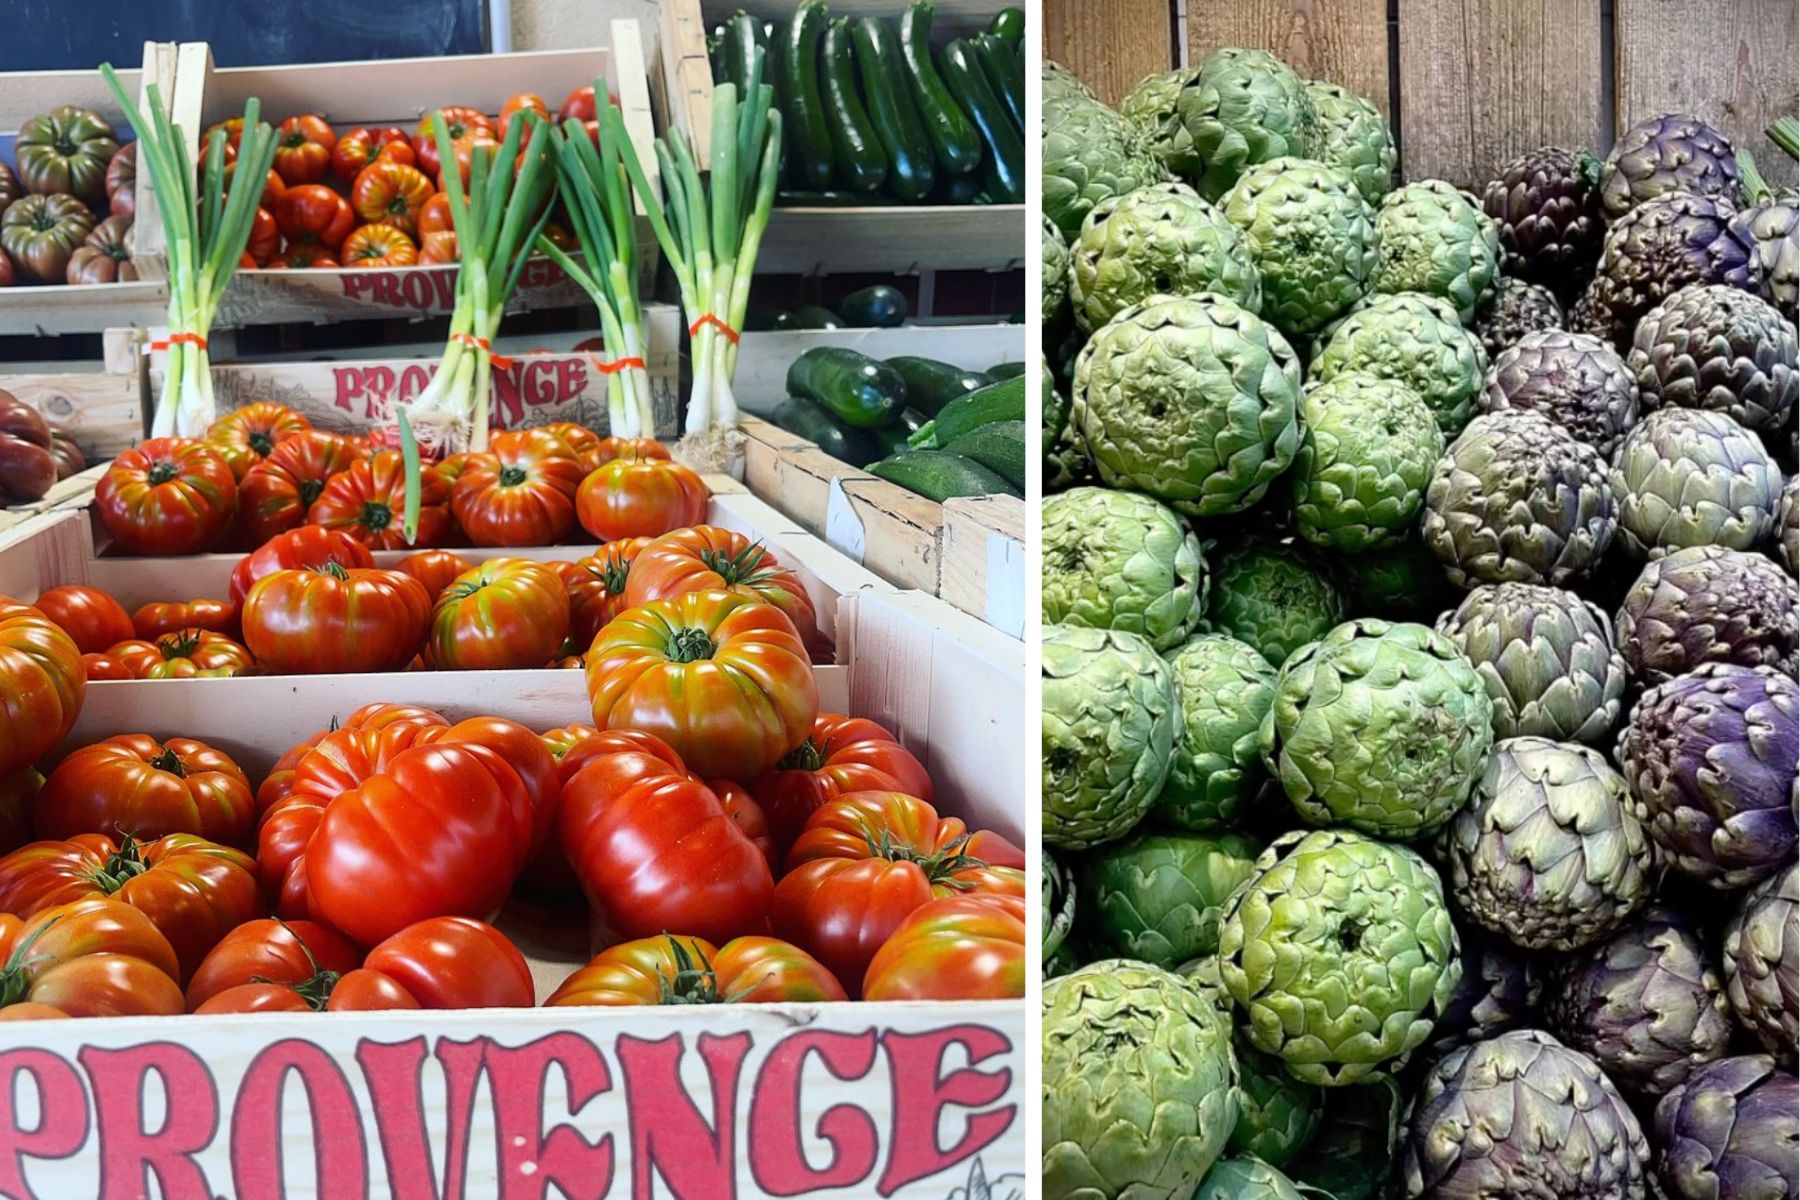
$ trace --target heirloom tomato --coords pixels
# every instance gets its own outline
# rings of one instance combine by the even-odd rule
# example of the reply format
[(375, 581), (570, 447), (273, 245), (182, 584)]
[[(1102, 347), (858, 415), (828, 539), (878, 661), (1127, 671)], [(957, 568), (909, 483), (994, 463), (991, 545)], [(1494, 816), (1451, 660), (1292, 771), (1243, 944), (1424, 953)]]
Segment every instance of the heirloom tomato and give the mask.
[(135, 679), (223, 678), (253, 673), (256, 665), (248, 649), (225, 635), (196, 628), (187, 628), (163, 634), (152, 640), (133, 639), (116, 644), (108, 650), (107, 657), (122, 663)]
[(37, 609), (70, 636), (82, 653), (103, 653), (112, 645), (136, 636), (130, 616), (112, 596), (100, 589), (83, 585), (65, 585), (41, 593), (33, 604)]
[(704, 521), (709, 497), (705, 482), (687, 466), (661, 459), (613, 459), (588, 474), (577, 492), (577, 513), (582, 527), (602, 542), (631, 537), (656, 537), (673, 530)]
[(43, 781), (43, 777), (35, 768), (27, 766), (0, 776), (0, 853), (8, 853), (32, 840), (31, 817), (34, 798)]
[[(402, 1008), (445, 1010), (534, 1006), (536, 993), (527, 961), (507, 936), (485, 922), (462, 916), (439, 916), (402, 928), (369, 951), (363, 969), (340, 980), (328, 1006), (333, 1011)], [(363, 980), (354, 977), (370, 975), (379, 978)]]
[(336, 146), (337, 138), (331, 126), (321, 117), (315, 114), (288, 117), (278, 126), (273, 168), (288, 185), (315, 184), (324, 178), (331, 164), (332, 153)]
[(695, 525), (657, 537), (636, 555), (627, 585), (625, 601), (627, 608), (693, 591), (723, 590), (767, 601), (788, 616), (810, 650), (823, 648), (813, 603), (797, 575), (759, 542), (752, 542), (735, 531), (709, 525)]
[(924, 766), (882, 726), (870, 720), (820, 712), (807, 739), (781, 759), (775, 768), (751, 781), (750, 790), (766, 812), (773, 840), (783, 856), (815, 810), (843, 795), (863, 791), (897, 791), (930, 802), (934, 790)]
[(342, 531), (316, 526), (303, 526), (271, 537), (241, 559), (232, 572), (229, 589), (232, 600), (241, 606), (251, 587), (263, 577), (285, 569), (319, 568), (333, 562), (344, 568), (374, 568), (374, 559), (367, 547)]
[[(189, 1011), (201, 1011), (201, 1005), (230, 990), (253, 984), (271, 985), (295, 992), (303, 1000), (318, 999), (311, 1007), (321, 1010), (339, 976), (360, 966), (360, 951), (338, 932), (308, 920), (261, 919), (249, 920), (230, 932), (207, 954), (188, 982), (185, 999)], [(205, 1011), (254, 1011), (254, 1008), (232, 1007)], [(281, 1007), (267, 1002), (257, 1007)]]
[(30, 192), (47, 195), (64, 194), (95, 204), (104, 197), (107, 168), (119, 145), (111, 124), (96, 111), (69, 105), (57, 105), (47, 113), (29, 118), (18, 127), (13, 147), (19, 178)]
[(435, 463), (435, 472), (444, 484), (447, 492), (453, 492), (454, 488), (475, 457), (473, 452), (460, 452), (443, 457)]
[(668, 447), (655, 438), (626, 438), (609, 436), (598, 440), (594, 452), (597, 466), (620, 460), (632, 460), (649, 459), (665, 461), (672, 461), (672, 455)]
[(365, 166), (356, 177), (351, 194), (352, 207), (363, 220), (370, 223), (385, 223), (410, 235), (418, 233), (420, 213), (435, 191), (431, 180), (416, 167), (388, 159), (380, 159)]
[(450, 233), (453, 237), (455, 233), (448, 194), (440, 191), (434, 193), (426, 202), (419, 215), (418, 224), (422, 236), (438, 233)]
[[(308, 513), (308, 522), (343, 529), (372, 549), (405, 549), (405, 468), (399, 451), (382, 450), (330, 477)], [(417, 547), (440, 545), (453, 531), (445, 486), (435, 472), (421, 472)]]
[(1002, 836), (987, 830), (969, 831), (962, 819), (940, 817), (931, 804), (917, 797), (894, 791), (863, 791), (840, 796), (812, 813), (785, 860), (790, 869), (821, 858), (855, 858), (886, 854), (933, 866), (932, 884), (957, 890), (958, 872), (983, 867), (1023, 870), (1025, 853)]
[(363, 567), (346, 568), (333, 561), (321, 565), (276, 571), (255, 582), (246, 598), (243, 617), (246, 644), (266, 670), (279, 673), (362, 673), (403, 669), (424, 639), (432, 601), (419, 581), (396, 571)]
[(436, 133), (437, 124), (441, 122), (450, 142), (454, 144), (473, 138), (483, 138), (496, 145), (494, 122), (487, 116), (474, 108), (450, 106), (437, 110), (422, 119), (412, 135), (412, 144), (419, 168), (434, 177), (441, 173)]
[(136, 172), (136, 141), (120, 145), (109, 160), (104, 183), (107, 200), (107, 209), (111, 215), (132, 219), (135, 214)]
[(277, 201), (275, 214), (279, 228), (290, 244), (316, 245), (335, 251), (354, 227), (355, 214), (348, 201), (330, 188), (321, 184), (313, 183), (290, 187)]
[[(259, 197), (259, 206), (269, 212), (272, 216), (277, 202), (287, 189), (287, 184), (272, 167), (266, 174), (262, 192)], [(235, 173), (236, 161), (226, 164), (223, 174), (227, 199)]]
[[(177, 956), (166, 938), (139, 909), (114, 899), (93, 896), (52, 907), (24, 920), (11, 913), (0, 914), (0, 1017), (15, 1007), (42, 1005), (70, 1017), (173, 1015), (184, 1011)], [(53, 1015), (33, 1011), (29, 1016)]]
[(131, 218), (113, 216), (101, 220), (71, 256), (67, 270), (66, 281), (71, 284), (87, 284), (137, 281), (138, 273), (133, 258), (135, 251), (135, 239)]
[(515, 113), (530, 110), (548, 121), (550, 114), (547, 104), (544, 98), (534, 93), (522, 92), (509, 97), (503, 104), (498, 115), (498, 127), (504, 130)]
[(55, 437), (51, 428), (35, 408), (20, 401), (9, 392), (0, 388), (0, 506), (42, 499), (61, 476), (55, 451)]
[(847, 997), (835, 977), (822, 965), (796, 946), (765, 936), (740, 936), (720, 946), (689, 936), (663, 935), (626, 942), (610, 947), (567, 978), (545, 1002), (545, 1006), (615, 1006), (843, 1001)]
[(914, 910), (896, 929), (872, 959), (862, 984), (864, 1000), (952, 1000), (1015, 999), (1023, 997), (1027, 972), (1025, 910), (1023, 898), (954, 896), (931, 901)]
[(396, 126), (373, 129), (360, 125), (352, 128), (339, 138), (332, 154), (332, 172), (346, 185), (353, 184), (360, 172), (379, 157), (413, 166), (417, 160), (405, 130)]
[(77, 199), (68, 195), (34, 195), (14, 200), (0, 215), (0, 245), (26, 277), (48, 284), (65, 283), (70, 260), (92, 231), (96, 222), (92, 213)]
[(345, 267), (394, 267), (415, 265), (418, 260), (418, 248), (406, 232), (396, 226), (384, 223), (362, 225), (346, 237), (340, 248), (340, 256)]
[(573, 119), (585, 121), (596, 119), (597, 113), (597, 102), (595, 86), (591, 84), (575, 88), (566, 96), (558, 116), (563, 120)]
[(236, 475), (224, 457), (202, 441), (184, 438), (156, 438), (121, 452), (102, 476), (96, 488), (95, 503), (107, 532), (123, 549), (136, 554), (171, 555), (196, 553), (210, 548), (226, 534), (235, 518), (237, 501)]
[(268, 269), (332, 269), (341, 266), (325, 247), (296, 244), (289, 246), (280, 254), (265, 264)]
[(460, 255), (455, 232), (439, 232), (422, 233), (418, 262), (422, 265), (435, 265), (459, 262)]
[(280, 229), (272, 211), (267, 207), (259, 205), (253, 214), (250, 234), (244, 251), (258, 267), (264, 266), (279, 254), (282, 240)]
[(556, 824), (562, 784), (556, 759), (541, 737), (524, 725), (503, 718), (483, 716), (471, 718), (425, 735), (425, 741), (464, 743), (484, 746), (497, 752), (519, 776), (530, 796), (533, 816), (529, 849), (534, 853), (552, 833)]
[(747, 780), (769, 769), (806, 737), (818, 712), (817, 689), (807, 652), (789, 619), (773, 605), (735, 593), (702, 590), (628, 609), (600, 631), (585, 656), (586, 684), (598, 728), (635, 728), (654, 734), (670, 744), (688, 767), (703, 776)]
[(247, 543), (258, 547), (279, 533), (304, 525), (308, 511), (331, 475), (347, 469), (359, 458), (349, 440), (328, 431), (312, 429), (280, 440), (261, 463), (251, 469), (239, 483), (239, 530)]
[(70, 636), (36, 609), (0, 595), (0, 776), (26, 767), (63, 740), (74, 723), (86, 696), (86, 679), (79, 650)]
[(245, 472), (268, 459), (279, 444), (312, 430), (311, 422), (306, 417), (279, 403), (259, 400), (217, 418), (208, 429), (203, 440), (231, 463), (240, 480)]
[(585, 471), (591, 471), (601, 465), (598, 455), (601, 440), (598, 435), (588, 428), (577, 423), (564, 421), (548, 423), (538, 428), (560, 439), (575, 457), (582, 462)]
[(423, 652), (426, 666), (433, 669), (501, 669), (539, 667), (556, 653), (568, 633), (570, 604), (566, 589), (555, 572), (545, 564), (523, 559), (496, 558), (483, 561), (451, 583), (436, 599)]
[(251, 785), (241, 769), (226, 755), (201, 742), (181, 737), (159, 741), (145, 734), (122, 734), (74, 751), (49, 774), (34, 804), (34, 826), (39, 837), (62, 840), (81, 833), (100, 833), (152, 840), (176, 833), (191, 833), (225, 846), (241, 847), (249, 844), (254, 807)]
[(200, 598), (186, 602), (153, 602), (140, 606), (133, 614), (132, 621), (137, 638), (152, 640), (190, 627), (233, 636), (238, 628), (238, 606), (232, 601), (207, 598)]
[(486, 452), (469, 454), (451, 493), (451, 509), (464, 532), (476, 546), (536, 546), (553, 544), (565, 538), (575, 525), (575, 495), (586, 473), (579, 459), (557, 435), (537, 428), (495, 434)]
[(121, 661), (104, 653), (88, 653), (82, 655), (83, 672), (86, 679), (90, 682), (101, 680), (127, 680), (135, 678), (129, 668)]
[(433, 602), (459, 576), (472, 569), (474, 565), (451, 550), (431, 549), (412, 553), (395, 563), (393, 569), (412, 576), (422, 584)]
[(625, 595), (632, 564), (636, 556), (653, 539), (643, 538), (626, 538), (603, 545), (593, 554), (572, 562), (564, 561), (550, 564), (563, 581), (571, 601), (570, 641), (584, 654), (599, 630), (626, 609)]
[(223, 134), (224, 161), (228, 164), (235, 162), (241, 144), (244, 122), (243, 117), (234, 117), (207, 126), (200, 140), (201, 144), (199, 166), (204, 166), (214, 131)]

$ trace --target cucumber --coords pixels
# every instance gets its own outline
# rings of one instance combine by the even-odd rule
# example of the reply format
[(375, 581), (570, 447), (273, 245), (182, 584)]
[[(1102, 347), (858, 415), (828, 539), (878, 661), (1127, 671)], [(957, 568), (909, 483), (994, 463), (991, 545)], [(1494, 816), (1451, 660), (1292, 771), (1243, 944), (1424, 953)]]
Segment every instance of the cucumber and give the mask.
[(1025, 382), (1022, 377), (994, 383), (947, 404), (934, 419), (936, 446), (947, 446), (975, 428), (998, 421), (1023, 421), (1025, 417)]
[(873, 285), (846, 295), (838, 301), (837, 311), (849, 326), (859, 328), (897, 328), (906, 320), (908, 308), (904, 295), (890, 285)]
[(999, 421), (977, 427), (946, 446), (947, 451), (979, 462), (1005, 479), (1016, 489), (1022, 490), (1025, 482), (1025, 426), (1023, 421)]
[(797, 330), (831, 330), (844, 328), (844, 321), (830, 309), (814, 305), (802, 305), (792, 310), (778, 313), (772, 325), (773, 329), (782, 331)]
[(985, 373), (989, 382), (1000, 382), (1005, 380), (1023, 377), (1027, 369), (1026, 364), (1022, 361), (1010, 361), (993, 365)]
[(1004, 478), (981, 464), (960, 455), (934, 450), (912, 450), (882, 459), (866, 466), (870, 473), (939, 503), (952, 498), (1002, 493), (1018, 494)]
[(887, 181), (888, 165), (878, 134), (859, 93), (847, 17), (831, 21), (820, 43), (820, 74), (821, 94), (832, 144), (836, 179), (844, 186), (856, 192), (877, 192)]
[(905, 383), (897, 371), (880, 361), (844, 347), (815, 347), (796, 358), (787, 371), (786, 382), (789, 393), (815, 401), (849, 426), (871, 430), (887, 423), (906, 405)]
[(930, 35), (934, 7), (930, 0), (912, 0), (901, 16), (899, 39), (906, 77), (914, 101), (923, 119), (936, 161), (946, 174), (955, 175), (970, 174), (982, 161), (982, 142), (975, 126), (953, 97), (934, 63)]
[(754, 17), (740, 10), (727, 21), (721, 43), (725, 66), (725, 81), (734, 84), (741, 95), (749, 80), (756, 56), (765, 35), (761, 22)]
[(989, 84), (973, 50), (966, 41), (958, 39), (948, 43), (943, 52), (944, 74), (956, 99), (971, 115), (988, 151), (982, 161), (985, 189), (992, 199), (1001, 203), (1022, 203), (1024, 199), (1024, 147), (1020, 132)]
[(785, 431), (813, 442), (833, 458), (859, 468), (879, 459), (890, 452), (885, 443), (868, 431), (848, 427), (834, 418), (827, 410), (810, 400), (801, 397), (789, 396), (771, 414), (772, 422)]
[(791, 129), (791, 147), (799, 161), (797, 176), (808, 187), (822, 189), (830, 187), (833, 177), (833, 147), (819, 84), (819, 49), (827, 21), (826, 9), (822, 0), (801, 0), (787, 29), (782, 54), (786, 64), (786, 104), (783, 110), (784, 128)]
[(891, 24), (878, 17), (858, 18), (853, 28), (853, 43), (873, 121), (888, 160), (888, 186), (901, 200), (918, 201), (930, 193), (935, 176), (931, 143), (912, 101), (898, 42)]
[(1024, 77), (1013, 48), (992, 33), (983, 33), (970, 40), (984, 74), (1007, 110), (1015, 127), (1022, 132), (1025, 126)]
[(990, 380), (981, 373), (968, 371), (937, 360), (916, 356), (896, 356), (885, 361), (900, 373), (905, 383), (908, 403), (933, 418), (951, 401), (985, 386)]
[(1025, 14), (1021, 7), (1013, 6), (1001, 10), (992, 20), (988, 28), (988, 32), (995, 35), (1017, 47), (1022, 45), (1026, 30)]

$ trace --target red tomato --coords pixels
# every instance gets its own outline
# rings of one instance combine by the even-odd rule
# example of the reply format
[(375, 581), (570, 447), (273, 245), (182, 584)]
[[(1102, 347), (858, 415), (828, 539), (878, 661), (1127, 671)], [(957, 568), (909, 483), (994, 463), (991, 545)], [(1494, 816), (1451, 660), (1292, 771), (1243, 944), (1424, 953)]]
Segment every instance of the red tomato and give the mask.
[(728, 813), (716, 794), (682, 767), (672, 751), (661, 754), (634, 749), (594, 755), (563, 787), (560, 827), (561, 841), (588, 897), (599, 939), (609, 943), (681, 929), (715, 942), (762, 929), (773, 888), (768, 862)]
[(363, 225), (346, 237), (340, 249), (340, 256), (347, 267), (394, 267), (415, 265), (418, 259), (418, 248), (406, 232), (395, 226), (384, 223)]
[(435, 669), (501, 669), (539, 667), (554, 654), (569, 632), (569, 597), (558, 575), (545, 564), (523, 559), (496, 558), (485, 560), (457, 579), (439, 595), (432, 611), (430, 630), (423, 652), (426, 666)]
[(415, 1004), (358, 1004), (359, 997), (332, 995), (332, 1011), (363, 1007), (414, 1007), (439, 1010), (534, 1006), (535, 991), (528, 964), (516, 946), (500, 931), (482, 921), (459, 916), (443, 916), (424, 920), (396, 932), (371, 950), (364, 961), (366, 971), (383, 976)]
[(115, 643), (134, 637), (134, 629), (130, 616), (112, 596), (99, 589), (83, 585), (67, 585), (41, 592), (33, 606), (68, 634), (82, 653), (101, 653)]
[(734, 531), (710, 525), (696, 525), (657, 537), (635, 557), (626, 589), (625, 606), (632, 607), (694, 591), (723, 590), (766, 601), (787, 615), (810, 650), (826, 647), (817, 628), (814, 604), (797, 575), (759, 542), (753, 542)]
[[(470, 186), (472, 177), (472, 160), (475, 154), (482, 154), (489, 164), (488, 171), (491, 176), (494, 172), (493, 156), (502, 146), (499, 134), (480, 130), (476, 130), (451, 142), (455, 165), (466, 190)], [(435, 178), (440, 190), (445, 188), (447, 173), (441, 163)], [(519, 159), (523, 160), (524, 150)]]
[(105, 654), (97, 653), (88, 653), (81, 656), (85, 678), (90, 682), (105, 680), (128, 680), (134, 678), (129, 668), (122, 662)]
[(861, 990), (864, 1000), (949, 1000), (1016, 999), (1024, 996), (1026, 972), (1024, 899), (956, 896), (931, 901), (914, 910), (884, 943), (869, 965)]
[(363, 544), (343, 532), (316, 526), (303, 526), (274, 536), (240, 560), (230, 576), (230, 594), (233, 601), (241, 606), (252, 585), (263, 577), (283, 569), (318, 568), (332, 562), (344, 568), (374, 568), (373, 556)]
[(769, 769), (806, 737), (818, 712), (817, 690), (808, 655), (789, 619), (771, 604), (728, 592), (703, 590), (629, 609), (601, 630), (585, 657), (587, 689), (598, 728), (637, 728), (666, 740), (689, 767), (702, 776), (749, 779)]
[(31, 818), (34, 798), (43, 781), (42, 777), (33, 767), (24, 767), (0, 777), (0, 852), (9, 852), (32, 841)]
[(705, 483), (690, 469), (674, 462), (655, 459), (616, 459), (597, 468), (584, 479), (577, 493), (577, 512), (582, 527), (602, 542), (631, 537), (654, 537), (705, 520), (709, 496)]
[(356, 126), (339, 138), (332, 154), (332, 171), (346, 185), (352, 184), (360, 171), (379, 155), (386, 155), (395, 160), (412, 166), (416, 160), (405, 129), (393, 126), (372, 130), (365, 126)]
[(351, 194), (352, 207), (365, 222), (384, 223), (409, 234), (416, 233), (422, 210), (435, 191), (430, 179), (417, 167), (387, 159), (379, 159), (368, 164), (356, 175)]
[[(398, 451), (383, 450), (330, 477), (308, 513), (308, 522), (345, 530), (372, 549), (408, 549), (404, 533), (405, 475), (403, 458)], [(417, 547), (440, 545), (451, 533), (451, 519), (444, 485), (435, 472), (421, 472), (420, 506)]]
[(330, 1011), (370, 1011), (419, 1009), (423, 1006), (407, 989), (391, 977), (376, 971), (359, 968), (344, 975), (333, 989), (326, 1007)]
[(335, 251), (355, 225), (355, 214), (346, 199), (323, 184), (310, 183), (291, 187), (278, 199), (275, 213), (280, 230), (290, 243), (320, 246)]
[[(263, 189), (259, 199), (259, 206), (272, 212), (277, 201), (287, 188), (287, 184), (273, 168), (266, 173)], [(235, 175), (236, 162), (226, 163), (223, 175), (227, 198)]]
[(453, 236), (455, 232), (452, 217), (449, 197), (445, 192), (440, 191), (435, 193), (427, 200), (420, 213), (418, 221), (420, 231), (422, 236), (440, 233), (447, 233)]
[(499, 717), (476, 717), (463, 720), (450, 727), (437, 729), (424, 736), (426, 741), (458, 742), (485, 746), (497, 752), (518, 773), (531, 798), (533, 817), (530, 849), (534, 853), (552, 833), (556, 825), (562, 784), (557, 761), (541, 737), (522, 724)]
[[(145, 1015), (173, 1015), (183, 1011), (176, 954), (166, 938), (139, 909), (114, 899), (92, 897), (42, 910), (26, 921), (8, 912), (0, 917), (0, 1003), (43, 1005), (74, 1017)], [(33, 1010), (30, 1016), (49, 1016)]]
[(315, 184), (326, 176), (338, 140), (330, 125), (319, 116), (310, 114), (291, 117), (283, 121), (277, 129), (277, 145), (273, 161), (274, 169), (288, 185)]
[(637, 555), (653, 539), (629, 538), (609, 543), (590, 555), (573, 562), (559, 562), (550, 564), (563, 581), (571, 602), (570, 641), (584, 653), (599, 631), (627, 608), (625, 596), (632, 563)]
[(434, 265), (457, 262), (461, 259), (455, 232), (430, 232), (422, 235), (418, 261), (420, 265)]
[(333, 269), (340, 265), (336, 259), (322, 247), (301, 244), (288, 246), (282, 253), (264, 265), (269, 269)]
[(207, 126), (201, 140), (200, 157), (198, 165), (203, 167), (210, 152), (209, 148), (214, 130), (224, 133), (224, 159), (227, 164), (234, 163), (241, 143), (244, 121), (243, 117), (235, 117)]
[(419, 165), (428, 175), (437, 176), (441, 171), (436, 136), (437, 123), (433, 118), (440, 118), (451, 143), (477, 136), (484, 136), (491, 141), (495, 131), (493, 121), (484, 114), (472, 108), (451, 106), (440, 109), (422, 119), (412, 135), (412, 145)]
[(960, 818), (943, 818), (923, 799), (891, 791), (865, 791), (843, 795), (815, 811), (790, 850), (786, 861), (789, 869), (823, 858), (858, 858), (883, 854), (913, 861), (927, 867), (934, 887), (950, 887), (967, 870), (983, 867), (1023, 870), (1025, 862), (1024, 852), (999, 835), (985, 830), (971, 833)]
[(62, 840), (81, 833), (124, 834), (144, 841), (188, 832), (227, 846), (242, 847), (249, 843), (254, 805), (250, 784), (241, 769), (226, 755), (194, 739), (173, 738), (160, 742), (145, 734), (123, 734), (74, 751), (51, 772), (36, 799), (34, 817), (36, 833), (43, 838)]
[(575, 496), (586, 473), (579, 459), (558, 436), (539, 428), (495, 434), (487, 452), (469, 454), (451, 493), (452, 510), (462, 529), (477, 546), (533, 546), (554, 544), (564, 539), (575, 526)]
[(502, 130), (506, 127), (515, 113), (528, 110), (536, 113), (548, 121), (550, 114), (547, 103), (542, 97), (534, 93), (522, 92), (509, 97), (502, 106), (498, 115), (498, 125)]
[(450, 550), (432, 549), (413, 553), (397, 561), (393, 569), (412, 576), (422, 584), (433, 601), (459, 576), (472, 569), (473, 564)]
[(550, 422), (538, 428), (559, 438), (574, 456), (582, 462), (585, 470), (590, 472), (601, 464), (597, 455), (601, 440), (592, 430), (573, 422)]
[(594, 450), (596, 466), (618, 460), (652, 459), (668, 461), (672, 460), (671, 450), (655, 438), (625, 438), (609, 436), (598, 440)]
[(743, 784), (724, 779), (713, 779), (707, 781), (741, 831), (763, 854), (770, 863), (772, 872), (779, 870), (780, 862), (763, 809)]
[(870, 720), (820, 712), (807, 739), (787, 755), (773, 769), (751, 781), (750, 790), (766, 812), (774, 842), (783, 856), (815, 810), (843, 795), (861, 791), (898, 791), (929, 802), (933, 795), (932, 783), (922, 764), (883, 727)]
[(596, 119), (597, 113), (596, 90), (592, 84), (574, 88), (564, 100), (559, 115), (562, 120), (574, 119), (585, 121)]
[(262, 463), (251, 469), (239, 483), (239, 526), (246, 542), (257, 547), (276, 535), (303, 525), (310, 507), (331, 475), (348, 468), (360, 457), (349, 442), (339, 435), (321, 430), (311, 430), (280, 440)]
[(85, 698), (86, 681), (79, 650), (68, 634), (32, 607), (0, 595), (0, 776), (26, 767), (63, 740), (74, 723)]
[(133, 615), (132, 620), (138, 639), (150, 640), (185, 629), (194, 628), (230, 635), (238, 629), (238, 608), (232, 601), (205, 598), (184, 602), (152, 602), (139, 607)]
[(281, 248), (281, 233), (275, 217), (269, 208), (259, 205), (255, 210), (245, 251), (257, 266), (262, 266), (277, 256)]
[(237, 498), (236, 478), (227, 460), (200, 440), (160, 437), (121, 452), (103, 475), (95, 492), (95, 505), (110, 536), (126, 551), (137, 554), (189, 554), (206, 550), (223, 538), (235, 517)]
[(189, 627), (161, 635), (153, 641), (136, 639), (120, 642), (108, 650), (107, 657), (122, 664), (137, 679), (222, 678), (254, 673), (256, 664), (247, 648), (222, 634)]
[(297, 992), (303, 999), (317, 997), (315, 1008), (321, 1008), (340, 974), (354, 970), (360, 964), (360, 953), (338, 932), (308, 920), (265, 919), (250, 920), (230, 932), (208, 953), (187, 984), (186, 1005), (193, 1012), (222, 992), (260, 981)]
[(240, 482), (247, 471), (267, 459), (280, 443), (311, 430), (311, 423), (306, 417), (281, 404), (263, 401), (250, 404), (219, 417), (209, 428), (203, 440), (231, 464)]
[(243, 620), (247, 645), (266, 669), (279, 673), (356, 673), (402, 669), (418, 650), (430, 619), (431, 602), (423, 586), (408, 575), (377, 568), (348, 568), (331, 561), (321, 566), (277, 571), (257, 581), (246, 598)]
[(664, 935), (613, 945), (566, 979), (545, 1002), (545, 1006), (612, 1006), (840, 1001), (846, 999), (843, 989), (827, 969), (796, 946), (763, 936), (738, 937), (719, 947), (695, 937)]

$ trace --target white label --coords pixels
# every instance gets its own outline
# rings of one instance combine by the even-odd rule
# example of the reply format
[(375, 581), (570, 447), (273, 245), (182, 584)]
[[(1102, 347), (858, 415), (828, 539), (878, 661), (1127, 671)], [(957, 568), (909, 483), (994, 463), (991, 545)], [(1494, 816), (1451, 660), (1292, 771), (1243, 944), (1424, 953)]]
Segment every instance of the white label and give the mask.
[(1025, 550), (1022, 542), (990, 532), (987, 536), (986, 587), (984, 606), (984, 620), (991, 626), (1016, 638), (1023, 638), (1025, 617)]
[(864, 529), (838, 479), (830, 481), (825, 522), (824, 537), (828, 544), (860, 565), (864, 562), (865, 546)]

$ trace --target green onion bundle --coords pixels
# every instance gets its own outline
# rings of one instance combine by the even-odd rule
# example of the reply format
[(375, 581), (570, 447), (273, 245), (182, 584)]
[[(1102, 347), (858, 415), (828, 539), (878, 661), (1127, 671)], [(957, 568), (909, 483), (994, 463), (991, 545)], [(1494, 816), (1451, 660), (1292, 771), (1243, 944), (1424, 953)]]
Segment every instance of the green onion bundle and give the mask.
[[(195, 174), (180, 128), (171, 123), (156, 84), (148, 85), (149, 121), (124, 90), (111, 64), (104, 64), (101, 73), (137, 134), (140, 158), (150, 173), (167, 242), (169, 298), (168, 360), (163, 393), (156, 406), (151, 435), (202, 437), (217, 416), (207, 342), (219, 303), (246, 250), (259, 200), (259, 190), (251, 186), (226, 194), (226, 132), (216, 128), (208, 139), (204, 173), (196, 191)], [(260, 119), (260, 102), (253, 97), (246, 102), (236, 168), (240, 178), (259, 181), (268, 175), (276, 149), (275, 131)]]

